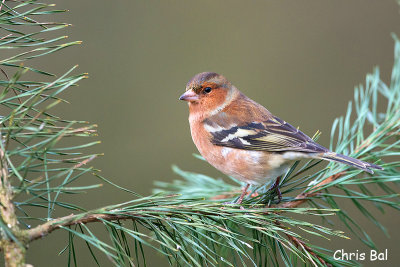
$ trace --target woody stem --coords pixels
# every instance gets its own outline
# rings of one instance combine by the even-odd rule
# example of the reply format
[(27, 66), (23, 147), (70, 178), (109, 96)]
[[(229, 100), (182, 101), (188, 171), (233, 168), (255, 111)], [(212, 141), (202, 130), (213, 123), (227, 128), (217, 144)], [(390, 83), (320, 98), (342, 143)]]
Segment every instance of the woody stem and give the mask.
[[(9, 233), (2, 232), (3, 239), (0, 243), (0, 247), (4, 254), (5, 264), (6, 267), (18, 267), (25, 266), (25, 256), (26, 250), (24, 246), (24, 238), (18, 224), (17, 218), (15, 213), (15, 209), (14, 205), (12, 201), (13, 197), (13, 191), (12, 186), (9, 180), (8, 166), (4, 148), (2, 143), (0, 149), (0, 213), (2, 221), (6, 224), (9, 230)], [(15, 242), (11, 237), (19, 241), (19, 243)]]

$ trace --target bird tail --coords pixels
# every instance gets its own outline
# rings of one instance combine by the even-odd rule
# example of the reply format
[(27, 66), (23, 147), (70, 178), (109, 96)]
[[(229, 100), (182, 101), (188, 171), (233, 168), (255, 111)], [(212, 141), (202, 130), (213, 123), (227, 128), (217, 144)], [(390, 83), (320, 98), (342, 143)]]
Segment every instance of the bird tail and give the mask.
[(358, 168), (362, 170), (372, 174), (375, 172), (371, 169), (374, 169), (383, 170), (383, 168), (377, 165), (369, 163), (353, 158), (340, 154), (338, 154), (333, 152), (329, 152), (322, 155), (321, 158), (329, 161), (333, 161), (341, 163)]

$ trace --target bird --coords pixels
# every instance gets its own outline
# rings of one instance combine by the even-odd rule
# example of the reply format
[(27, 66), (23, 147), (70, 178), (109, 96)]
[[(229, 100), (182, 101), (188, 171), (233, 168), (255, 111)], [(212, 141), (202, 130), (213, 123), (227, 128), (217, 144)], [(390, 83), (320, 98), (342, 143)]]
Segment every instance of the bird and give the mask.
[(304, 159), (319, 159), (341, 163), (357, 168), (372, 174), (374, 169), (382, 170), (380, 166), (333, 152), (314, 141), (308, 136), (292, 125), (274, 115), (262, 105), (249, 98), (240, 91), (227, 79), (223, 76), (214, 72), (203, 72), (195, 75), (186, 83), (186, 91), (180, 96), (179, 100), (187, 101), (189, 108), (189, 122), (192, 139), (198, 150), (204, 159), (221, 172), (246, 184), (235, 204), (241, 204), (250, 185), (260, 185), (275, 182), (273, 186), (278, 192), (279, 202), (282, 198), (279, 189), (279, 178), (286, 173), (293, 161)]

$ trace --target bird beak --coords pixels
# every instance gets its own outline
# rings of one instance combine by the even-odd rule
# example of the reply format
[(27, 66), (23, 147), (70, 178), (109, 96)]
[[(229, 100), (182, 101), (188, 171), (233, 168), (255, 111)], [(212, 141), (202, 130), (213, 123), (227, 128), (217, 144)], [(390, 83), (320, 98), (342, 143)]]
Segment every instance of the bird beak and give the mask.
[(183, 94), (180, 96), (179, 100), (190, 101), (194, 101), (199, 100), (199, 96), (192, 90), (189, 90), (187, 91)]

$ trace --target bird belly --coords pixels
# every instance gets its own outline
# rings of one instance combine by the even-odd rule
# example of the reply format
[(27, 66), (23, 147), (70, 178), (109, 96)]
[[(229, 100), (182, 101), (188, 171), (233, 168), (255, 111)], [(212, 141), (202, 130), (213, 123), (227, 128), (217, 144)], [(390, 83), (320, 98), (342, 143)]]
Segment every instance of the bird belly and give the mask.
[(213, 153), (209, 153), (202, 155), (209, 163), (222, 172), (238, 180), (254, 185), (264, 184), (270, 182), (286, 172), (288, 168), (288, 164), (282, 159), (271, 154), (260, 151), (256, 151), (244, 150), (226, 147), (213, 146)]

